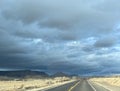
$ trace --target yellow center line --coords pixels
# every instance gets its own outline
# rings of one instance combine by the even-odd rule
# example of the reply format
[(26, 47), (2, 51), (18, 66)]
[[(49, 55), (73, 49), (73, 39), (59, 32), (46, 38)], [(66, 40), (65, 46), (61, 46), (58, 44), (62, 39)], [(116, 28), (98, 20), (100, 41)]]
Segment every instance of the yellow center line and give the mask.
[(68, 91), (72, 91), (80, 82), (81, 81), (78, 82), (69, 89)]

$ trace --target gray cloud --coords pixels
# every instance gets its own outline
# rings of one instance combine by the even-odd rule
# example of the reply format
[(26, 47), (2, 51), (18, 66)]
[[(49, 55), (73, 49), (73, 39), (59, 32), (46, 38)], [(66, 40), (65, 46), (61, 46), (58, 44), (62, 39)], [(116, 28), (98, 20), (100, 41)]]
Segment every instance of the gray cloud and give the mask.
[[(43, 0), (45, 1), (37, 0), (19, 0), (21, 1), (13, 0), (1, 0), (0, 3), (0, 65), (1, 69), (27, 69), (42, 70), (50, 72), (55, 72), (62, 71), (72, 73), (77, 73), (82, 75), (86, 74), (88, 75), (101, 74), (114, 73), (118, 72), (119, 67), (120, 63), (119, 61), (120, 41), (118, 40), (120, 35), (119, 31), (119, 24), (120, 14), (119, 10), (120, 8), (118, 4), (120, 2), (117, 0), (100, 0), (102, 1), (94, 0), (65, 0), (67, 1), (61, 0), (62, 1), (54, 0)], [(110, 70), (107, 66), (111, 66)]]
[(115, 43), (116, 45), (117, 39), (114, 37), (109, 37), (107, 38), (102, 38), (95, 42), (94, 46), (97, 47), (110, 47), (114, 45)]
[[(74, 33), (72, 32), (77, 31), (75, 32), (81, 35), (78, 37), (85, 36), (90, 36), (94, 35), (108, 32), (112, 31), (113, 27), (114, 27), (115, 23), (119, 22), (119, 14), (118, 14), (111, 12), (105, 12), (107, 11), (97, 9), (96, 7), (100, 7), (103, 5), (101, 5), (102, 3), (99, 4), (99, 2), (93, 3), (87, 1), (87, 3), (82, 0), (78, 0), (74, 1), (73, 0), (69, 1), (54, 1), (56, 0), (48, 1), (50, 0), (42, 1), (37, 0), (35, 1), (32, 0), (26, 1), (23, 0), (19, 1), (14, 0), (7, 8), (3, 9), (2, 14), (8, 19), (20, 20), (21, 21), (26, 24), (27, 22), (27, 24), (35, 22), (39, 22), (39, 26), (41, 26), (45, 28), (47, 27), (53, 29), (53, 28), (57, 28), (59, 30), (64, 30)], [(69, 2), (71, 4), (65, 4)], [(83, 34), (86, 33), (86, 35)], [(35, 6), (37, 7), (32, 7)], [(75, 34), (74, 36), (76, 36)]]

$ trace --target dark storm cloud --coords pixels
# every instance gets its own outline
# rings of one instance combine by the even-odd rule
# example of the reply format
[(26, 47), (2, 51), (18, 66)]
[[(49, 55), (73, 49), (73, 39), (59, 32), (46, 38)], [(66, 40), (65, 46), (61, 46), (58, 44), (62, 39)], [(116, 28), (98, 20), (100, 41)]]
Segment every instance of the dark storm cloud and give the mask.
[[(100, 7), (102, 2), (97, 2), (96, 0), (93, 4), (89, 1), (78, 0), (74, 1), (75, 0), (68, 1), (70, 0), (65, 1), (61, 0), (61, 1), (50, 0), (52, 1), (47, 0), (43, 1), (35, 0), (36, 1), (30, 0), (23, 0), (19, 1), (13, 0), (13, 3), (11, 3), (6, 7), (4, 8), (3, 6), (2, 14), (4, 17), (8, 19), (19, 20), (26, 24), (29, 24), (34, 22), (38, 22), (39, 26), (46, 28), (47, 27), (51, 29), (55, 28), (59, 30), (65, 31), (69, 31), (68, 34), (69, 36), (69, 32), (75, 33), (74, 32), (74, 31), (78, 34), (80, 34), (79, 38), (80, 37), (85, 37), (93, 35), (95, 35), (98, 33), (104, 33), (112, 31), (112, 29), (117, 21), (118, 23), (119, 21), (119, 14), (114, 13), (113, 15), (113, 12), (106, 13), (106, 11), (97, 9), (97, 7)], [(89, 30), (90, 29), (89, 35), (87, 32), (89, 31)], [(76, 34), (75, 34), (71, 36), (76, 36)], [(86, 33), (86, 35), (83, 34)], [(68, 3), (70, 4), (67, 4)]]
[(99, 40), (95, 42), (94, 46), (97, 47), (110, 47), (114, 45), (114, 43), (115, 45), (117, 41), (115, 40), (118, 40), (114, 37), (107, 37), (109, 38), (105, 38), (99, 39)]
[(94, 50), (93, 46), (87, 45), (89, 46), (85, 46), (81, 49), (84, 49), (82, 50), (86, 52), (90, 52), (94, 51)]
[[(61, 0), (62, 1), (54, 0), (43, 0), (45, 1), (37, 0), (1, 0), (0, 3), (0, 65), (1, 69), (26, 69), (41, 70), (53, 72), (63, 71), (65, 72), (83, 74), (96, 74), (103, 73), (116, 72), (116, 69), (119, 69), (120, 62), (119, 57), (120, 46), (118, 38), (120, 36), (119, 29), (120, 14), (119, 9), (120, 9), (119, 5), (120, 1), (118, 0), (100, 0), (102, 1), (94, 0), (65, 0), (67, 1)], [(107, 66), (111, 66), (110, 70)]]

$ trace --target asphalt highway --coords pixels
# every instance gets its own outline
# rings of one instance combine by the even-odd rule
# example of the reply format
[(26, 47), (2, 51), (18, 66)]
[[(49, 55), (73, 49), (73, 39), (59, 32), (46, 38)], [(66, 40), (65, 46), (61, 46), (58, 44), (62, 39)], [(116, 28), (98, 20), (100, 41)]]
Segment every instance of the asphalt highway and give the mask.
[(85, 79), (81, 79), (81, 80), (70, 83), (60, 86), (47, 90), (42, 90), (45, 91), (112, 91), (108, 89), (98, 85), (90, 82)]

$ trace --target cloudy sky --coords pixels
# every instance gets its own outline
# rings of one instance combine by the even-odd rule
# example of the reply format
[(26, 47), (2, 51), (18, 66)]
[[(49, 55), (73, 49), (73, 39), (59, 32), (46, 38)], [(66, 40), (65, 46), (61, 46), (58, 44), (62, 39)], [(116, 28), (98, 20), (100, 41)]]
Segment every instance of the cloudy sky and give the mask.
[(119, 74), (120, 72), (120, 13), (120, 0), (0, 0), (0, 70), (26, 69), (37, 70), (48, 72), (62, 72), (73, 73), (82, 75), (86, 75), (91, 74), (91, 75), (100, 74)]

